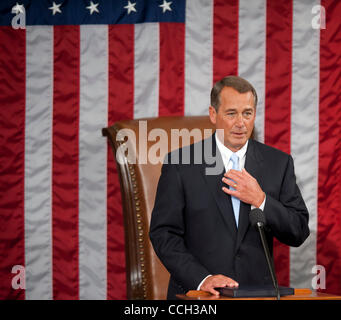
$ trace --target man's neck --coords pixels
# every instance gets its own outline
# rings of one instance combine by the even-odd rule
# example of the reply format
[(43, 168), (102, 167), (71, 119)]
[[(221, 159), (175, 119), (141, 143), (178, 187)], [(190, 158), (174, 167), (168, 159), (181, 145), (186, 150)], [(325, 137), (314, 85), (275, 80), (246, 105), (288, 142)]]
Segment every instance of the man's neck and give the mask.
[(238, 149), (234, 149), (234, 150), (228, 147), (221, 141), (220, 137), (216, 134), (216, 142), (219, 149), (219, 150), (223, 151), (222, 150), (228, 151), (226, 150), (227, 148), (229, 152), (234, 153), (243, 153), (244, 149), (245, 149), (245, 153), (248, 145), (248, 139), (245, 144)]

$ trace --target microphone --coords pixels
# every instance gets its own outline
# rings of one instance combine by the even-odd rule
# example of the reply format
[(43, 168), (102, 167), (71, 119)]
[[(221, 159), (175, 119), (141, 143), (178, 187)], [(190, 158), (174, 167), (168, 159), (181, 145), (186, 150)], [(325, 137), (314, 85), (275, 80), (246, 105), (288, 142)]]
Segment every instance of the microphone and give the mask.
[(267, 241), (265, 236), (264, 229), (265, 224), (266, 226), (266, 221), (265, 216), (262, 210), (258, 208), (254, 208), (256, 209), (252, 209), (249, 215), (249, 220), (252, 226), (257, 228), (259, 232), (263, 248), (266, 258), (268, 266), (271, 276), (272, 280), (277, 296), (277, 300), (280, 300), (280, 294), (277, 280), (274, 268), (273, 261), (271, 257)]

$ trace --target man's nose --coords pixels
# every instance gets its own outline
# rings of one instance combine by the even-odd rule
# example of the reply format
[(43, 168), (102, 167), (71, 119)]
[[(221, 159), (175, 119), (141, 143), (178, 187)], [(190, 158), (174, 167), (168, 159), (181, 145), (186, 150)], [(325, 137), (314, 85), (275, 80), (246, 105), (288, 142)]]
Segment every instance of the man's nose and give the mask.
[(243, 127), (244, 125), (244, 121), (243, 116), (242, 114), (238, 114), (236, 120), (235, 124), (239, 127)]

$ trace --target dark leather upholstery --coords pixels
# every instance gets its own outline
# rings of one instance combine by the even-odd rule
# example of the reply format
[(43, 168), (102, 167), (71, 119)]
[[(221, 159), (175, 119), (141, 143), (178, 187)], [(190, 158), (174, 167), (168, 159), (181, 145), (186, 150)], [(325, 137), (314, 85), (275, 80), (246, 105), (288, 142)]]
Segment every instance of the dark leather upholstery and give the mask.
[[(162, 160), (154, 164), (149, 161), (145, 164), (137, 163), (129, 164), (125, 156), (121, 164), (117, 162), (117, 168), (120, 180), (125, 231), (126, 270), (127, 274), (127, 299), (166, 299), (169, 278), (169, 274), (155, 254), (148, 237), (150, 218), (154, 203), (156, 190), (161, 170)], [(189, 141), (183, 140), (179, 146), (183, 146), (198, 141), (211, 135), (214, 128), (210, 122), (208, 116), (189, 116), (187, 117), (163, 117), (135, 120), (121, 121), (110, 127), (102, 130), (103, 136), (107, 136), (115, 156), (124, 142), (127, 146), (131, 146), (132, 139), (125, 142), (119, 141), (121, 130), (126, 129), (132, 130), (136, 134), (137, 152), (137, 159), (142, 160), (147, 154), (141, 154), (139, 148), (139, 137), (144, 135), (149, 138), (146, 145), (147, 152), (154, 151), (160, 140), (148, 135), (154, 129), (163, 129), (168, 138), (168, 145), (161, 149), (158, 155), (160, 159), (163, 159), (166, 153), (180, 147), (175, 143), (172, 147), (171, 140), (173, 132), (173, 142), (178, 140), (177, 130), (186, 129), (197, 135)], [(153, 131), (156, 136), (159, 132)], [(149, 149), (154, 146), (153, 150)]]

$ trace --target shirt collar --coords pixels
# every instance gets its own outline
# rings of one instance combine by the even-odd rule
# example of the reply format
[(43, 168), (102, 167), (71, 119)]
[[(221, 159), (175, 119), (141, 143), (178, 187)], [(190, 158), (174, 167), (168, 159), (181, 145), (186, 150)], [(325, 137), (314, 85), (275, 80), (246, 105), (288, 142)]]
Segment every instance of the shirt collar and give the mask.
[[(228, 148), (221, 142), (216, 133), (215, 137), (217, 146), (219, 150), (222, 155), (223, 159), (229, 160), (233, 152)], [(243, 147), (236, 152), (234, 153), (240, 158), (238, 159), (242, 159), (245, 157), (248, 145), (248, 139), (247, 141)]]

